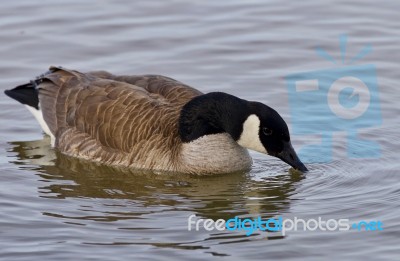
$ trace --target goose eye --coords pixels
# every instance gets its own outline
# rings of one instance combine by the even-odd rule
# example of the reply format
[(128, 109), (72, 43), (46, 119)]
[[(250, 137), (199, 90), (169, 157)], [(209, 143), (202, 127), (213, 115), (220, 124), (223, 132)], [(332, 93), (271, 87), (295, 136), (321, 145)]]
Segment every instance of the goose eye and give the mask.
[(273, 131), (271, 131), (273, 130), (266, 127), (263, 127), (262, 132), (263, 130), (263, 134), (268, 136), (272, 134)]

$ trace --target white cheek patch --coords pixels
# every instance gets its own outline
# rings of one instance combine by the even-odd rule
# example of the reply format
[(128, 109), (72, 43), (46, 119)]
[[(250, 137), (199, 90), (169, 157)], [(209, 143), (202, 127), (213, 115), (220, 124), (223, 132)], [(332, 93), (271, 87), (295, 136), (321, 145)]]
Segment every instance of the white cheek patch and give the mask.
[(237, 143), (243, 147), (263, 153), (268, 154), (266, 150), (261, 142), (259, 135), (260, 123), (260, 119), (255, 114), (251, 114), (246, 120), (243, 124), (243, 130), (239, 139)]

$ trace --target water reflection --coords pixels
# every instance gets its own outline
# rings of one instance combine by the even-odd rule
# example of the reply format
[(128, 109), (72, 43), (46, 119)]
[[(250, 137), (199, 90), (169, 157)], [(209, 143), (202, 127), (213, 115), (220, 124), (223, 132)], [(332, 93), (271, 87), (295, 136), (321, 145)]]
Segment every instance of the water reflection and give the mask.
[(236, 215), (276, 215), (288, 209), (290, 205), (290, 197), (295, 191), (295, 184), (303, 178), (302, 174), (285, 172), (265, 174), (264, 169), (261, 179), (256, 169), (249, 173), (235, 173), (211, 177), (201, 177), (189, 175), (160, 173), (141, 171), (133, 171), (128, 169), (110, 167), (66, 156), (50, 148), (48, 138), (35, 141), (24, 141), (10, 142), (9, 152), (16, 153), (16, 160), (11, 162), (23, 168), (29, 168), (36, 171), (42, 184), (38, 189), (40, 197), (55, 199), (75, 199), (83, 200), (90, 205), (96, 203), (87, 201), (93, 199), (103, 199), (101, 207), (96, 206), (96, 215), (88, 215), (85, 206), (80, 205), (81, 214), (74, 212), (75, 216), (56, 213), (52, 210), (50, 205), (44, 214), (56, 217), (110, 221), (142, 217), (147, 214), (167, 210), (188, 211), (205, 218), (229, 218)]

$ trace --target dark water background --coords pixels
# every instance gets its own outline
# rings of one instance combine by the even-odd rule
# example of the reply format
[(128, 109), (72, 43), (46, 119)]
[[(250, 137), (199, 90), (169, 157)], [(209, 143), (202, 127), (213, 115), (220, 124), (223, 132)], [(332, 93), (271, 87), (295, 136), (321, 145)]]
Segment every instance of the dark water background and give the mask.
[[(252, 152), (255, 162), (251, 172), (207, 178), (129, 173), (87, 163), (60, 155), (51, 150), (38, 125), (24, 107), (0, 95), (0, 260), (174, 260), (180, 259), (201, 260), (213, 258), (232, 260), (269, 259), (336, 260), (340, 258), (356, 260), (400, 260), (399, 156), (399, 120), (400, 24), (398, 19), (400, 3), (396, 1), (223, 1), (72, 1), (3, 1), (0, 10), (0, 90), (11, 88), (44, 72), (49, 65), (59, 65), (84, 71), (103, 69), (120, 74), (136, 74), (147, 73), (168, 75), (206, 92), (220, 90), (251, 100), (261, 101), (277, 109), (292, 127), (285, 76), (296, 72), (339, 67), (316, 55), (315, 48), (321, 46), (335, 58), (340, 60), (339, 35), (348, 34), (347, 54), (354, 56), (367, 44), (373, 45), (373, 52), (355, 64), (375, 64), (377, 72), (382, 125), (363, 131), (368, 138), (377, 141), (381, 148), (381, 157), (372, 159), (348, 159), (346, 153), (346, 137), (343, 132), (336, 135), (333, 150), (334, 160), (327, 163), (309, 163), (310, 172), (305, 175), (288, 172), (288, 167), (278, 160)], [(381, 220), (384, 225), (384, 231), (293, 231), (282, 237), (277, 233), (258, 232), (247, 238), (244, 232), (187, 231), (187, 218), (191, 213), (203, 218), (230, 218), (236, 216), (288, 217), (362, 220)], [(293, 137), (295, 148), (307, 142), (303, 136)]]

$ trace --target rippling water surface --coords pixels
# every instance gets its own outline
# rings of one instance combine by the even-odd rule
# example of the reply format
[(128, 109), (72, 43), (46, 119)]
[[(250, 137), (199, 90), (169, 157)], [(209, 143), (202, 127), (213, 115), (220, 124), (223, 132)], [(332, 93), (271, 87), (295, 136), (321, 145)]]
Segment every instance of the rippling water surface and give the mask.
[[(339, 133), (334, 140), (332, 161), (323, 164), (311, 159), (307, 175), (293, 172), (281, 161), (253, 152), (254, 164), (251, 172), (212, 177), (176, 176), (118, 170), (63, 156), (50, 148), (48, 139), (42, 135), (38, 125), (24, 107), (2, 95), (0, 99), (1, 134), (0, 147), (0, 259), (7, 260), (140, 260), (175, 260), (180, 259), (201, 260), (215, 258), (232, 260), (257, 259), (313, 259), (400, 260), (399, 156), (399, 116), (400, 29), (398, 15), (400, 4), (396, 1), (260, 1), (146, 1), (60, 1), (5, 1), (0, 9), (0, 85), (2, 90), (16, 86), (44, 72), (49, 65), (59, 65), (85, 71), (103, 69), (122, 74), (163, 74), (180, 80), (205, 92), (220, 90), (248, 99), (264, 102), (279, 111), (292, 128), (285, 77), (292, 73), (341, 67), (316, 55), (315, 48), (322, 47), (336, 60), (340, 61), (339, 35), (348, 35), (347, 55), (352, 58), (368, 43), (374, 51), (354, 64), (375, 64), (377, 71), (382, 124), (365, 130), (362, 135), (379, 143), (382, 157), (369, 159), (349, 159), (346, 153), (346, 133)], [(264, 217), (346, 219), (354, 220), (381, 220), (384, 225), (383, 231), (291, 231), (285, 234), (258, 231), (248, 237), (243, 231), (187, 231), (187, 219), (192, 213), (201, 218)], [(294, 146), (298, 147), (317, 138), (293, 136)]]

